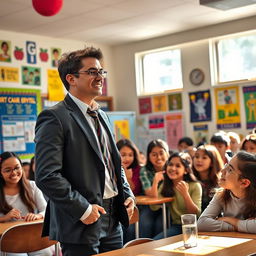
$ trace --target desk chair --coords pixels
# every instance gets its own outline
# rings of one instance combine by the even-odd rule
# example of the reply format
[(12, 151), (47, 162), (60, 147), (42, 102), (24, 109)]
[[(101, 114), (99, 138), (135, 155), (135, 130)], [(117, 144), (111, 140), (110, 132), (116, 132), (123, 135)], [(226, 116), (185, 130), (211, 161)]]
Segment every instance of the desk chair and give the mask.
[(130, 226), (131, 224), (135, 224), (135, 238), (138, 239), (139, 237), (139, 211), (137, 207), (135, 206), (133, 214), (129, 222)]
[(29, 222), (16, 225), (6, 230), (2, 235), (0, 239), (0, 250), (2, 251), (1, 256), (5, 256), (6, 252), (13, 253), (25, 253), (32, 252), (44, 249), (49, 247), (55, 244), (55, 255), (57, 256), (59, 255), (58, 250), (58, 242), (53, 240), (49, 240), (49, 237), (41, 237), (43, 224), (43, 220), (42, 222), (36, 222), (38, 223)]
[(142, 244), (148, 242), (154, 241), (153, 239), (149, 238), (139, 238), (132, 240), (126, 243), (123, 247), (124, 248), (125, 248), (136, 245)]

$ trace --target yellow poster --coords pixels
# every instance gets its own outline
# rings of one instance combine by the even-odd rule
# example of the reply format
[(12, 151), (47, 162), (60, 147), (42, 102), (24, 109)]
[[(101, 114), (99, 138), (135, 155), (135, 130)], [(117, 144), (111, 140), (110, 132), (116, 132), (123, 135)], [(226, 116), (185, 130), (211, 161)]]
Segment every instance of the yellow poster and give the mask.
[(217, 129), (224, 129), (237, 128), (241, 127), (240, 120), (240, 105), (239, 94), (239, 90), (237, 86), (233, 86), (235, 87), (215, 88), (215, 90), (216, 110), (217, 116)]
[(0, 66), (0, 82), (14, 82), (18, 83), (19, 81), (19, 69), (17, 68), (10, 67)]
[(129, 122), (128, 120), (116, 120), (118, 121), (114, 121), (115, 132), (116, 140), (117, 141), (121, 139), (127, 138), (125, 139), (130, 139), (130, 135)]
[(167, 99), (166, 95), (162, 95), (160, 96), (153, 96), (153, 112), (166, 112), (167, 110)]
[(61, 79), (60, 79), (58, 71), (54, 69), (49, 69), (47, 70), (48, 76), (48, 99), (51, 101), (60, 101), (64, 99), (64, 94), (63, 85)]

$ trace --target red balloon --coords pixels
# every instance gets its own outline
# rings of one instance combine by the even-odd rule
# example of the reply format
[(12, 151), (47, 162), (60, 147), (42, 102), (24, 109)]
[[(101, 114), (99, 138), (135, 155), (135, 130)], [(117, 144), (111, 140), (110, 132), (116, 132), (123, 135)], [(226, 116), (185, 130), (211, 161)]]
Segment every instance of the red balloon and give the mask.
[(62, 7), (63, 3), (63, 0), (32, 0), (33, 8), (40, 14), (44, 16), (52, 16), (58, 13)]

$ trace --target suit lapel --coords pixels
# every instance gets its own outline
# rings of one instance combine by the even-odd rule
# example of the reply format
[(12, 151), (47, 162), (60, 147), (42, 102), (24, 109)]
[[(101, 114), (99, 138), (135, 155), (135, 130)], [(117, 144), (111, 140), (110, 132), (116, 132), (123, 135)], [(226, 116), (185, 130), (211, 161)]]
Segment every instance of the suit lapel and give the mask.
[(94, 150), (97, 154), (100, 159), (102, 160), (101, 154), (99, 150), (95, 136), (88, 122), (79, 108), (68, 95), (67, 95), (64, 101), (65, 101), (66, 105), (70, 112), (70, 114), (75, 121), (81, 129), (87, 138), (90, 144)]

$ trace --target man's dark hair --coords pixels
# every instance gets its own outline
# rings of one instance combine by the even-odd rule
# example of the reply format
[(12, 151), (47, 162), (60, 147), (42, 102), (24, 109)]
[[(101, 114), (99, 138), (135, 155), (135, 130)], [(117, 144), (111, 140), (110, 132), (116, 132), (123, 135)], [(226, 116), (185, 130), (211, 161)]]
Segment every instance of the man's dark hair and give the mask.
[(73, 74), (78, 77), (80, 75), (76, 73), (83, 67), (81, 63), (83, 59), (88, 58), (95, 58), (100, 61), (103, 57), (103, 55), (100, 49), (97, 49), (93, 47), (86, 47), (85, 49), (81, 50), (79, 50), (68, 53), (63, 54), (60, 60), (59, 59), (58, 70), (59, 74), (62, 81), (68, 92), (70, 88), (69, 82), (66, 79), (66, 75), (69, 74)]
[(179, 144), (184, 143), (188, 145), (189, 146), (193, 146), (194, 142), (193, 144), (193, 140), (189, 137), (183, 137), (178, 141), (178, 145), (181, 145)]

